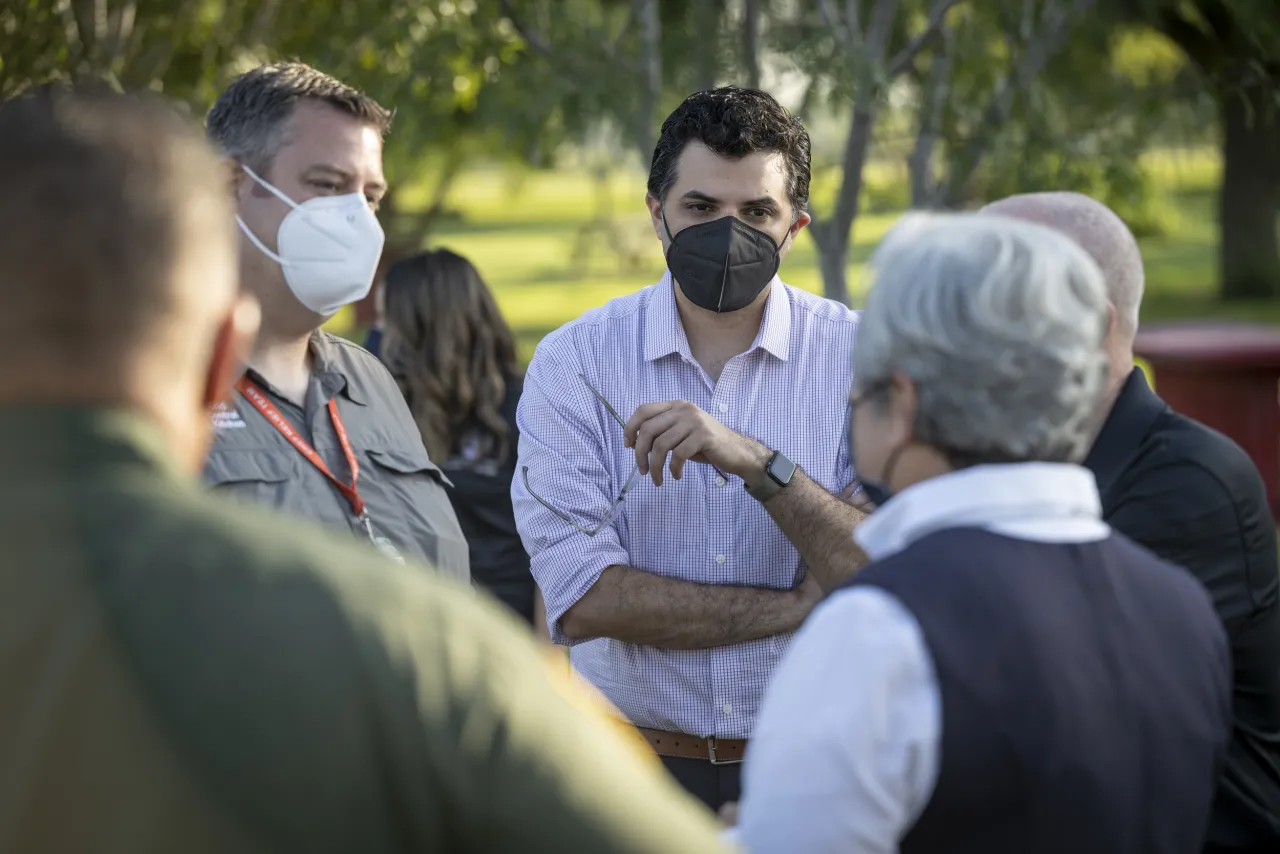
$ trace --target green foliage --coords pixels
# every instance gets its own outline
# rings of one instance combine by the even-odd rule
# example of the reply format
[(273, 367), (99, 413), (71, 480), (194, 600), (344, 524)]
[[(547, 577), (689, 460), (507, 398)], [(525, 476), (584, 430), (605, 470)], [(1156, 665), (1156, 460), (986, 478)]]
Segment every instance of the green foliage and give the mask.
[[(1164, 234), (1176, 227), (1173, 211), (1139, 161), (1156, 140), (1181, 137), (1188, 142), (1204, 143), (1212, 123), (1211, 107), (1200, 99), (1180, 51), (1151, 30), (1110, 26), (1092, 17), (1077, 21), (1067, 49), (1056, 54), (1039, 76), (1013, 89), (1009, 120), (996, 130), (982, 126), (981, 93), (993, 91), (1012, 72), (1009, 59), (959, 63), (953, 75), (951, 98), (945, 112), (943, 135), (948, 158), (954, 156), (979, 134), (991, 137), (988, 156), (970, 185), (970, 204), (1015, 193), (1043, 190), (1074, 190), (1099, 198), (1117, 210), (1137, 233), (1149, 236)], [(1011, 24), (997, 15), (982, 16), (971, 6), (956, 34), (959, 56), (972, 56), (983, 44), (996, 45)]]

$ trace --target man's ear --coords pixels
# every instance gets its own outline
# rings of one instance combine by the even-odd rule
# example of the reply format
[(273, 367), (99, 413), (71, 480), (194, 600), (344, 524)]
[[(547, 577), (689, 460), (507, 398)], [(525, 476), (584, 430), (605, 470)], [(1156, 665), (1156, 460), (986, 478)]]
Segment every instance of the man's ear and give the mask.
[(656, 235), (665, 245), (667, 237), (665, 227), (663, 223), (662, 206), (661, 200), (651, 194), (646, 193), (645, 198), (645, 202), (651, 216), (651, 222)]
[(235, 384), (243, 374), (261, 323), (261, 310), (256, 298), (242, 293), (237, 295), (234, 303), (220, 324), (215, 339), (207, 374), (203, 403), (204, 408), (210, 411), (230, 399)]
[(796, 218), (791, 228), (793, 239), (804, 228), (812, 222), (812, 217), (807, 211), (801, 211)]
[(229, 157), (223, 157), (221, 162), (227, 182), (227, 188), (232, 200), (238, 204), (240, 191), (243, 181), (248, 179), (239, 161)]

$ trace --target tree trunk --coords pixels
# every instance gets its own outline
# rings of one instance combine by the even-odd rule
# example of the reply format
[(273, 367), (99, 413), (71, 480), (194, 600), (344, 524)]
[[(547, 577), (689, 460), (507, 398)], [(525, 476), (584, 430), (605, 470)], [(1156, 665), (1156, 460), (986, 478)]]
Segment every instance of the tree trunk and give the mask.
[(760, 0), (744, 0), (743, 9), (742, 52), (746, 86), (750, 88), (759, 88), (761, 80), (759, 53), (761, 6)]
[(814, 235), (819, 251), (824, 297), (849, 304), (846, 269), (853, 228), (858, 214), (865, 162), (869, 152), (877, 116), (870, 97), (857, 98), (851, 117), (842, 164), (842, 180), (833, 215), (829, 222), (817, 224), (820, 231)]
[(934, 53), (930, 70), (920, 94), (918, 128), (914, 149), (908, 160), (911, 188), (911, 207), (916, 208), (928, 208), (933, 205), (936, 194), (936, 179), (934, 175), (934, 152), (938, 141), (950, 85), (953, 32), (947, 28), (943, 33), (942, 43)]
[(705, 91), (714, 88), (717, 82), (716, 77), (719, 66), (719, 49), (720, 0), (697, 0), (693, 11), (695, 32), (703, 44), (703, 48), (697, 51), (693, 58), (695, 70), (694, 91)]
[(818, 243), (819, 266), (823, 284), (823, 293), (825, 297), (846, 304), (850, 303), (848, 284), (848, 237), (842, 241), (831, 241), (844, 244), (838, 247)]
[(1280, 245), (1277, 240), (1277, 213), (1280, 208), (1280, 165), (1276, 159), (1280, 148), (1280, 117), (1274, 104), (1269, 104), (1261, 86), (1220, 95), (1223, 170), (1219, 199), (1220, 251), (1220, 295), (1223, 300), (1269, 298), (1280, 294)]
[(642, 108), (638, 117), (635, 138), (643, 166), (647, 171), (656, 143), (657, 115), (662, 89), (661, 22), (658, 0), (636, 0), (641, 32), (643, 77)]

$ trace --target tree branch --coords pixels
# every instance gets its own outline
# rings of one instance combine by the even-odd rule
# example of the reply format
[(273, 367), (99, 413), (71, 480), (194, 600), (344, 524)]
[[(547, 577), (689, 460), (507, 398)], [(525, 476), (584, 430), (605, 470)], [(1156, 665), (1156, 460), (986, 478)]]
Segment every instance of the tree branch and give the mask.
[(843, 21), (832, 0), (816, 0), (816, 5), (824, 21), (836, 36), (837, 41), (841, 43), (850, 58), (856, 56), (859, 45), (857, 39), (848, 25)]
[(641, 24), (642, 64), (644, 71), (644, 85), (642, 93), (642, 108), (636, 131), (636, 141), (642, 161), (651, 158), (655, 145), (653, 128), (656, 124), (656, 113), (661, 96), (662, 86), (661, 21), (658, 0), (634, 0), (634, 7)]
[(928, 41), (941, 26), (948, 11), (960, 1), (958, 0), (935, 0), (930, 12), (924, 28), (896, 55), (890, 60), (886, 68), (886, 78), (894, 78), (907, 69)]
[(248, 30), (248, 43), (253, 46), (266, 44), (269, 40), (269, 35), (280, 7), (280, 0), (264, 0), (261, 6)]
[(866, 40), (866, 47), (868, 58), (875, 66), (875, 72), (879, 72), (887, 51), (894, 20), (901, 0), (877, 0), (872, 10)]
[(863, 36), (863, 28), (861, 23), (860, 4), (860, 0), (847, 0), (845, 5), (846, 11), (845, 18), (849, 31), (851, 37), (855, 43), (860, 42)]
[(955, 38), (952, 28), (944, 28), (941, 32), (941, 45), (932, 53), (932, 64), (927, 78), (920, 92), (919, 113), (916, 141), (909, 159), (912, 208), (930, 208), (939, 191), (934, 174), (934, 154), (950, 85)]
[(500, 0), (499, 6), (502, 13), (511, 22), (513, 27), (533, 53), (546, 57), (551, 55), (551, 49), (549, 43), (523, 24), (520, 17), (516, 12), (510, 0)]
[(1172, 9), (1163, 9), (1157, 16), (1154, 23), (1155, 28), (1181, 47), (1190, 60), (1206, 72), (1214, 72), (1220, 67), (1223, 55), (1214, 41), (1207, 33)]
[(748, 88), (759, 88), (761, 77), (759, 55), (760, 33), (760, 19), (761, 15), (760, 0), (744, 0), (742, 30), (742, 57)]
[(1071, 12), (1058, 3), (1049, 4), (1036, 33), (1028, 42), (1009, 73), (1001, 79), (986, 106), (981, 120), (977, 125), (980, 131), (969, 139), (957, 157), (952, 159), (953, 167), (938, 200), (944, 206), (953, 206), (969, 183), (991, 144), (993, 133), (1005, 124), (1011, 111), (1016, 87), (1029, 85), (1060, 49), (1069, 31), (1073, 16), (1080, 16), (1094, 4), (1096, 0), (1073, 0)]
[(1231, 11), (1219, 0), (1201, 0), (1196, 7), (1206, 22), (1220, 41), (1227, 44), (1234, 43), (1238, 29)]

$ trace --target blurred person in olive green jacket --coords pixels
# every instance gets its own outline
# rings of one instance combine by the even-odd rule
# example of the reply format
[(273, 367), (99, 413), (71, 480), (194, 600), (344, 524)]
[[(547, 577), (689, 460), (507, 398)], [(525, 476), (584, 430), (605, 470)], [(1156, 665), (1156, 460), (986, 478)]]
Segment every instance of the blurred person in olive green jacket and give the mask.
[(321, 532), (204, 494), (197, 478), (221, 409), (258, 323), (255, 303), (238, 295), (230, 176), (196, 132), (158, 102), (107, 93), (45, 88), (0, 108), (0, 545), (0, 852), (183, 852), (713, 852), (719, 850), (714, 819), (682, 795), (603, 718), (576, 707), (579, 698), (512, 618), (454, 583)]

